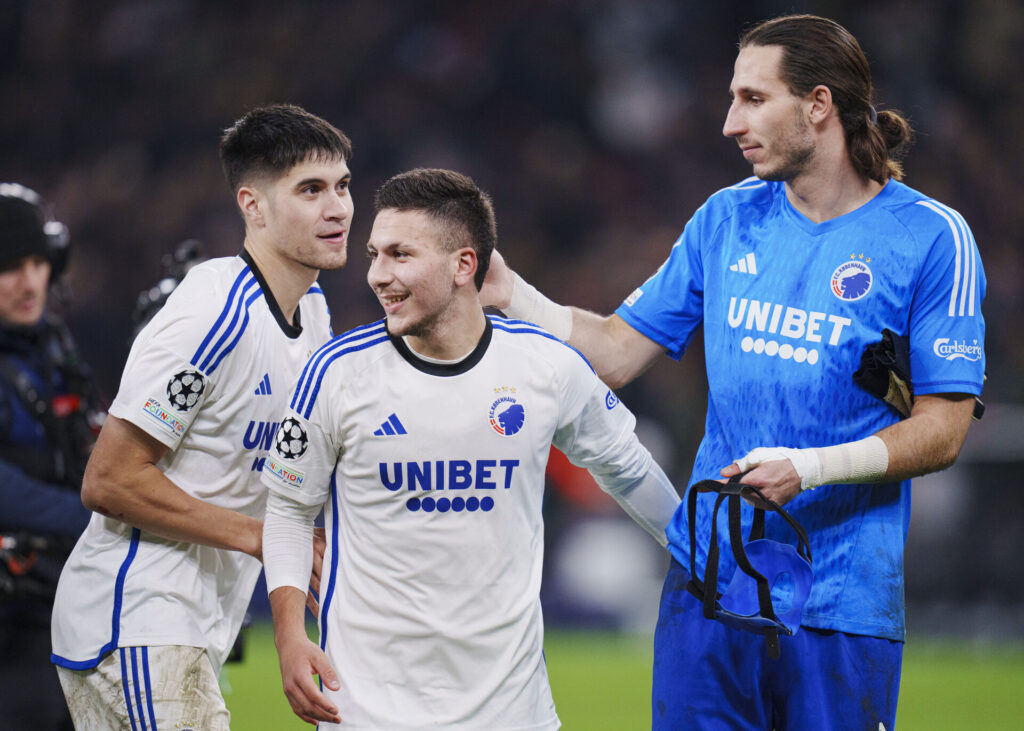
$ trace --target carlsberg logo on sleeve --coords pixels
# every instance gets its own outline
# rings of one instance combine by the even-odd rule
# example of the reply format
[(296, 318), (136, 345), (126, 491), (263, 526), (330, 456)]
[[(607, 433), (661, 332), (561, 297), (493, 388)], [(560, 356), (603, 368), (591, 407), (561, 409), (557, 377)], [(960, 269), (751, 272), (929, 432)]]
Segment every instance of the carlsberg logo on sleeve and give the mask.
[(939, 338), (934, 341), (933, 348), (934, 354), (941, 358), (952, 361), (958, 358), (963, 358), (969, 361), (978, 361), (982, 356), (983, 351), (982, 347), (977, 340), (973, 340), (970, 344), (965, 340), (951, 340), (948, 338)]

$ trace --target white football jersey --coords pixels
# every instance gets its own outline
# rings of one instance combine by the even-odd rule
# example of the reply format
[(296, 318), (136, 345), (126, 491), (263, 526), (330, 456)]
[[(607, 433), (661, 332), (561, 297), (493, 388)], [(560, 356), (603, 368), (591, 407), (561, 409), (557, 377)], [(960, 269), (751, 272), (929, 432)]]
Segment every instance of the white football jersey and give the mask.
[(433, 727), (476, 729), (553, 729), (559, 726), (545, 668), (540, 594), (543, 552), (542, 507), (545, 469), (552, 443), (572, 460), (611, 481), (636, 481), (651, 469), (652, 458), (634, 437), (635, 418), (599, 380), (581, 354), (531, 323), (489, 317), (484, 336), (472, 354), (457, 364), (435, 364), (416, 357), (401, 339), (390, 339), (383, 321), (338, 336), (314, 355), (298, 382), (263, 471), (263, 482), (273, 491), (311, 507), (323, 504), (328, 535), (321, 592), (320, 641), (340, 679), (340, 691), (324, 690), (338, 708), (347, 729), (407, 729)]
[[(309, 356), (330, 338), (329, 314), (322, 291), (315, 284), (299, 302), (299, 328), (288, 324), (252, 259), (244, 251), (241, 256), (213, 259), (193, 268), (134, 341), (110, 415), (130, 422), (170, 448), (158, 465), (173, 484), (197, 498), (262, 520), (267, 495), (258, 478), (292, 383)], [(95, 667), (105, 654), (120, 646), (183, 645), (207, 648), (216, 669), (225, 660), (240, 627), (262, 565), (244, 553), (165, 539), (96, 513), (68, 559), (58, 585), (52, 620), (53, 662), (73, 670)]]

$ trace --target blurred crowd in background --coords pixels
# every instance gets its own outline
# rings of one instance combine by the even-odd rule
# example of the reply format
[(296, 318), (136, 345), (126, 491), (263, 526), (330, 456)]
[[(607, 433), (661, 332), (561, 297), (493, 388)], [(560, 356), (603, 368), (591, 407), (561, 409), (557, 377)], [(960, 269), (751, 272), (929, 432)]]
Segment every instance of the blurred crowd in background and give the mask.
[[(1024, 166), (1024, 81), (1024, 5), (996, 0), (745, 1), (733, 0), (507, 0), (473, 1), (253, 0), (244, 4), (178, 0), (5, 0), (0, 8), (0, 176), (40, 191), (72, 233), (72, 253), (64, 312), (107, 397), (112, 397), (129, 345), (136, 296), (159, 279), (161, 258), (186, 239), (200, 239), (208, 256), (239, 252), (243, 228), (216, 158), (220, 131), (254, 105), (293, 102), (331, 121), (352, 137), (355, 211), (347, 269), (322, 275), (337, 333), (382, 316), (365, 283), (364, 246), (372, 219), (372, 192), (391, 174), (416, 166), (450, 167), (471, 175), (495, 198), (501, 251), (514, 268), (555, 300), (609, 313), (662, 262), (689, 216), (713, 192), (751, 174), (735, 143), (721, 135), (738, 35), (747, 24), (786, 12), (812, 12), (837, 19), (859, 39), (873, 67), (876, 108), (900, 108), (918, 130), (904, 182), (963, 212), (979, 245), (989, 283), (986, 302), (988, 377), (984, 398), (990, 404), (1024, 404), (1024, 303), (1020, 169)], [(700, 341), (678, 366), (666, 359), (619, 395), (641, 418), (647, 441), (677, 484), (684, 486), (703, 426), (705, 391)], [(567, 545), (562, 555), (593, 555), (605, 542)], [(599, 515), (602, 509), (568, 490), (566, 500)], [(1019, 523), (1007, 544), (992, 551), (1021, 545)], [(930, 562), (935, 587), (948, 578)], [(1019, 587), (1000, 602), (1023, 602)], [(946, 532), (934, 547), (957, 545)]]

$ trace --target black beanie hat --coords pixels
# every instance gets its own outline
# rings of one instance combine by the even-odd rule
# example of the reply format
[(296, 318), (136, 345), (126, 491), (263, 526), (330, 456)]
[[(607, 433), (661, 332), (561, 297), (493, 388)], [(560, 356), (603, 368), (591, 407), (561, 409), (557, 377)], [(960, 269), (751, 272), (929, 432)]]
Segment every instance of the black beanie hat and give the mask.
[(27, 256), (37, 255), (49, 258), (49, 241), (44, 229), (45, 223), (42, 212), (39, 208), (21, 197), (0, 195), (0, 267)]

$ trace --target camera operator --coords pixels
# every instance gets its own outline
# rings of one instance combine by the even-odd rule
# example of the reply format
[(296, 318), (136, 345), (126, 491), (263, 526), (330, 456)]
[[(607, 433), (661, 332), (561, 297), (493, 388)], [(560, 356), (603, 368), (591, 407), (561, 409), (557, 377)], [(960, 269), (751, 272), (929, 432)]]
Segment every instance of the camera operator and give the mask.
[(0, 720), (4, 729), (72, 729), (63, 694), (50, 659), (50, 618), (54, 591), (62, 564), (92, 515), (81, 503), (80, 488), (85, 464), (103, 415), (98, 405), (92, 381), (63, 322), (46, 307), (51, 283), (56, 282), (66, 262), (69, 240), (66, 227), (51, 218), (37, 193), (13, 182), (0, 185)]

